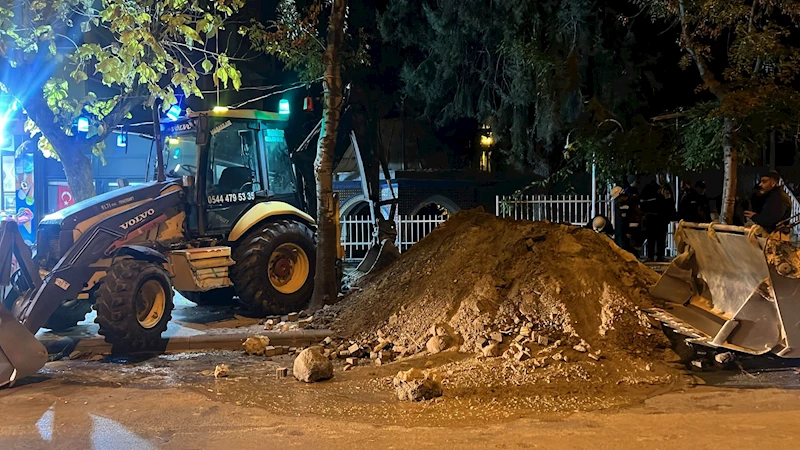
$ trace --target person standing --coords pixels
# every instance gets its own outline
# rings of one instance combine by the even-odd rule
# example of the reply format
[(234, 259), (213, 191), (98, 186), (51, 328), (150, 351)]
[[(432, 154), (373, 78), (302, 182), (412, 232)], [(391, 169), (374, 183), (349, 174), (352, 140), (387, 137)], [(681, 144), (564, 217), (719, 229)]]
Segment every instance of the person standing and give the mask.
[(709, 223), (711, 219), (709, 200), (705, 193), (707, 188), (703, 181), (697, 181), (692, 189), (690, 186), (685, 192), (679, 204), (678, 219), (695, 223)]
[(780, 179), (780, 175), (776, 172), (770, 172), (762, 177), (759, 184), (760, 202), (753, 204), (753, 210), (749, 210), (744, 212), (745, 217), (754, 223), (764, 228), (767, 232), (772, 233), (780, 222), (790, 218), (791, 212), (791, 200), (784, 190), (779, 187)]
[(619, 186), (615, 186), (611, 192), (611, 197), (614, 203), (614, 212), (616, 225), (614, 235), (614, 240), (619, 247), (633, 254), (636, 250), (636, 242), (640, 226), (637, 201), (626, 190)]
[(666, 176), (659, 172), (653, 181), (643, 188), (640, 200), (641, 208), (644, 217), (643, 224), (645, 237), (647, 241), (646, 247), (648, 260), (662, 261), (665, 259), (667, 235), (669, 223), (675, 218), (674, 193), (671, 186), (666, 181)]

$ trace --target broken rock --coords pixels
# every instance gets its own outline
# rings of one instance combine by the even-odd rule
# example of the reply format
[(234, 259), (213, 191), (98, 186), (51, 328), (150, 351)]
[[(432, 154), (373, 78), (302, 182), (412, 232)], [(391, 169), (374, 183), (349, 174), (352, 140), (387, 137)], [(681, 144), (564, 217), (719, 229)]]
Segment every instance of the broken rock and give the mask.
[(498, 344), (496, 343), (492, 343), (484, 347), (483, 346), (482, 352), (485, 357), (495, 357), (500, 356), (500, 348)]
[(230, 371), (229, 367), (225, 364), (220, 364), (215, 367), (214, 375), (216, 379), (217, 378), (227, 377), (230, 375)]
[(426, 348), (430, 354), (436, 354), (448, 348), (449, 341), (446, 336), (433, 336), (428, 340), (426, 344)]
[(269, 339), (265, 336), (252, 336), (247, 338), (245, 342), (242, 344), (245, 352), (249, 355), (264, 355), (266, 349), (269, 345)]
[(407, 371), (399, 372), (395, 377), (393, 381), (398, 399), (402, 401), (415, 401), (428, 400), (442, 396), (442, 387), (440, 382), (435, 375), (421, 371), (420, 369), (414, 368)]
[(299, 380), (307, 383), (325, 380), (329, 379), (333, 377), (333, 363), (321, 353), (317, 347), (312, 347), (302, 351), (297, 357), (294, 362), (293, 371), (294, 376)]

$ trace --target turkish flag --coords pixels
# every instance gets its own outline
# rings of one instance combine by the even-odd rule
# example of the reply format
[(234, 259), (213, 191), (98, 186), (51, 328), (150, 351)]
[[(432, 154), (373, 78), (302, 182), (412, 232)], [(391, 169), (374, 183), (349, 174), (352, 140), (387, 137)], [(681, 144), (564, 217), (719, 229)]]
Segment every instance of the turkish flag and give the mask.
[(63, 209), (74, 204), (74, 198), (68, 186), (58, 185), (58, 201), (57, 210)]

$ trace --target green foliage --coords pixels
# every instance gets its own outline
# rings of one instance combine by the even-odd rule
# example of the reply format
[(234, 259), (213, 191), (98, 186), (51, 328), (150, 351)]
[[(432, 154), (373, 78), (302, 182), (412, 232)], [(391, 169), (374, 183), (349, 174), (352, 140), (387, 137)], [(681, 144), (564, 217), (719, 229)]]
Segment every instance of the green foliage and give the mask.
[[(136, 2), (125, 0), (68, 0), (26, 1), (24, 15), (17, 0), (0, 0), (0, 66), (15, 73), (1, 87), (20, 100), (27, 111), (38, 123), (28, 130), (43, 134), (38, 146), (48, 155), (66, 151), (66, 146), (54, 146), (46, 140), (69, 142), (73, 146), (90, 146), (96, 155), (102, 155), (102, 140), (138, 105), (152, 105), (155, 99), (162, 99), (165, 109), (177, 102), (176, 92), (179, 88), (185, 96), (203, 96), (196, 83), (203, 74), (212, 75), (215, 83), (239, 89), (242, 76), (225, 53), (217, 53), (205, 48), (205, 43), (217, 37), (228, 19), (244, 5), (245, 0), (216, 0), (211, 3), (199, 0), (145, 0)], [(81, 140), (71, 132), (74, 122), (80, 115), (90, 118), (90, 131)], [(118, 93), (108, 98), (99, 98), (85, 83), (96, 80)], [(37, 98), (43, 99), (49, 111), (37, 111)], [(52, 74), (37, 83), (35, 74)], [(79, 36), (78, 43), (71, 37)]]
[[(294, 0), (279, 0), (276, 10), (276, 19), (265, 24), (252, 19), (248, 25), (239, 28), (239, 34), (248, 37), (255, 49), (276, 57), (284, 63), (287, 69), (295, 71), (299, 74), (301, 81), (310, 82), (320, 79), (324, 75), (325, 67), (322, 57), (326, 47), (326, 37), (327, 18), (323, 13), (323, 9), (328, 3), (322, 0), (310, 0), (301, 13)], [(348, 32), (346, 15), (345, 20), (345, 41), (342, 53), (343, 68), (350, 68), (369, 65), (368, 44), (368, 35), (361, 29), (354, 35)]]
[(700, 103), (686, 113), (686, 117), (678, 119), (680, 131), (683, 138), (682, 158), (684, 167), (689, 170), (700, 170), (713, 167), (719, 168), (723, 158), (722, 141), (723, 118), (715, 114), (718, 105), (714, 103)]
[(562, 163), (561, 152), (567, 135), (574, 131), (573, 140), (587, 132), (591, 135), (597, 124), (612, 116), (626, 122), (645, 102), (644, 93), (654, 90), (641, 67), (656, 59), (648, 53), (632, 51), (638, 44), (619, 12), (613, 6), (585, 0), (548, 0), (533, 2), (458, 0), (427, 1), (392, 0), (379, 22), (384, 38), (404, 48), (410, 57), (402, 73), (407, 93), (425, 103), (425, 116), (441, 125), (466, 116), (490, 124), (505, 163), (515, 168), (532, 168), (545, 175)]
[(724, 118), (732, 119), (734, 123), (733, 145), (739, 150), (744, 160), (755, 158), (767, 144), (769, 135), (774, 131), (780, 140), (793, 140), (800, 122), (800, 93), (797, 89), (797, 77), (800, 72), (800, 2), (793, 0), (780, 1), (764, 0), (630, 0), (637, 5), (646, 8), (656, 22), (679, 23), (676, 29), (681, 47), (686, 52), (679, 63), (681, 67), (700, 74), (703, 83), (697, 90), (707, 90), (716, 97), (716, 103), (701, 102), (687, 110), (685, 117), (679, 120), (684, 146), (682, 152), (684, 168), (692, 169), (719, 165), (722, 160), (722, 131)]

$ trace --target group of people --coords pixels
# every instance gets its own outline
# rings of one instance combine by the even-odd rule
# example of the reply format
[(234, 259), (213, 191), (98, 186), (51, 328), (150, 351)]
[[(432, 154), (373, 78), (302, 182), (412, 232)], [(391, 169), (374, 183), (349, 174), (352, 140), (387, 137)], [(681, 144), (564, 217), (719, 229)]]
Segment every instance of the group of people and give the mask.
[[(612, 189), (611, 196), (614, 202), (615, 228), (605, 216), (597, 216), (587, 226), (614, 239), (618, 246), (636, 255), (645, 251), (646, 260), (661, 261), (665, 260), (668, 229), (670, 222), (678, 220), (697, 223), (710, 223), (718, 217), (715, 206), (706, 194), (706, 184), (702, 181), (697, 181), (693, 186), (687, 183), (683, 183), (677, 205), (673, 190), (663, 174), (659, 174), (639, 191), (637, 177), (630, 177), (626, 187), (617, 186)], [(777, 173), (771, 172), (762, 177), (749, 201), (736, 204), (741, 221), (740, 225), (759, 225), (769, 232), (773, 232), (779, 224), (789, 218), (791, 209), (791, 201), (786, 193), (779, 187), (780, 177)]]

